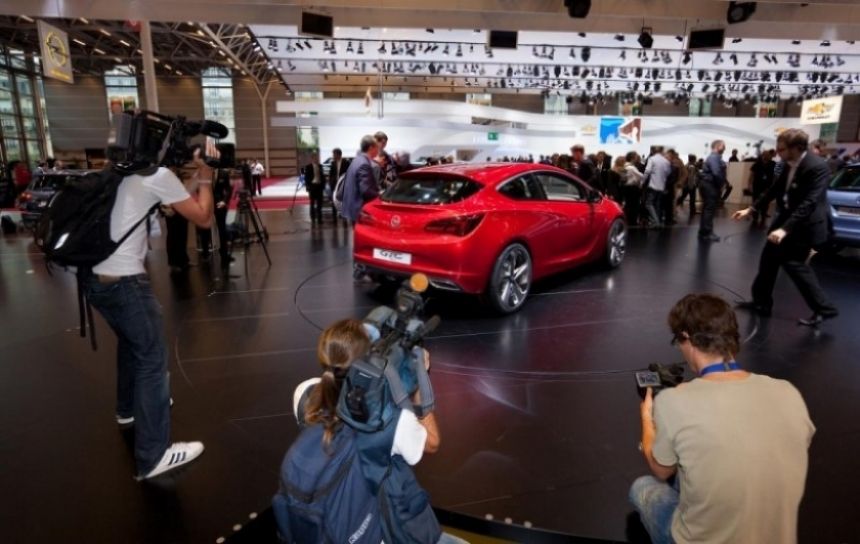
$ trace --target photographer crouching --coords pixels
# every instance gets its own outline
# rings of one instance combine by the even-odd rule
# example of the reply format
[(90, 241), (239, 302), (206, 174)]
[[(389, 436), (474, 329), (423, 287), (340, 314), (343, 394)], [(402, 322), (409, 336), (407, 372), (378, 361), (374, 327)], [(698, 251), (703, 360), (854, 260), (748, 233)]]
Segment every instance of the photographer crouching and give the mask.
[(642, 439), (640, 448), (654, 476), (639, 477), (630, 488), (630, 498), (654, 544), (677, 542), (740, 543), (796, 543), (798, 507), (803, 494), (808, 462), (808, 448), (815, 430), (800, 394), (790, 383), (745, 371), (734, 359), (740, 348), (737, 318), (727, 301), (710, 294), (690, 294), (681, 299), (671, 310), (668, 320), (675, 344), (697, 378), (673, 388), (663, 390), (654, 398), (650, 387), (641, 405)]
[[(456, 544), (465, 542), (442, 532), (429, 501), (429, 496), (420, 486), (411, 468), (421, 460), (424, 454), (436, 452), (440, 445), (440, 436), (433, 409), (433, 395), (428, 376), (430, 365), (429, 353), (415, 344), (436, 325), (420, 322), (399, 303), (398, 312), (382, 306), (372, 312), (364, 322), (354, 319), (339, 320), (321, 333), (316, 354), (324, 373), (299, 385), (294, 394), (294, 408), (299, 424), (305, 428), (289, 449), (282, 464), (280, 488), (272, 502), (281, 540), (289, 543), (348, 542), (355, 544), (372, 543)], [(400, 303), (416, 295), (400, 291)]]

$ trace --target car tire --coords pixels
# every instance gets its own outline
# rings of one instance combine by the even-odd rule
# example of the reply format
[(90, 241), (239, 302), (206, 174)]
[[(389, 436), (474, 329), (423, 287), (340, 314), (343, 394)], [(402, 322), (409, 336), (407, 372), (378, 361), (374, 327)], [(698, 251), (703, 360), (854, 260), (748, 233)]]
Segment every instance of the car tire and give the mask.
[(627, 227), (625, 223), (622, 219), (618, 218), (613, 221), (608, 231), (606, 243), (606, 250), (604, 256), (604, 264), (611, 269), (617, 268), (623, 261), (626, 254), (627, 240)]
[(497, 311), (504, 314), (514, 313), (522, 307), (529, 293), (532, 279), (532, 261), (528, 249), (520, 243), (512, 243), (506, 247), (497, 258), (493, 267), (485, 297), (491, 306)]

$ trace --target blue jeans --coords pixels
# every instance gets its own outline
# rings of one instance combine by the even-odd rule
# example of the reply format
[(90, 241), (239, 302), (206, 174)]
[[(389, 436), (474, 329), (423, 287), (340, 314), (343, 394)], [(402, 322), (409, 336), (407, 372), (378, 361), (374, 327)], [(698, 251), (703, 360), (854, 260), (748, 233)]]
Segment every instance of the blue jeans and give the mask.
[(670, 544), (674, 542), (671, 532), (672, 520), (679, 503), (679, 492), (677, 475), (673, 486), (652, 476), (643, 476), (634, 481), (629, 492), (629, 499), (639, 514), (642, 522), (650, 536), (653, 544)]
[(657, 227), (661, 225), (664, 214), (664, 206), (665, 192), (661, 191), (657, 191), (650, 188), (647, 188), (645, 203), (646, 210), (648, 214), (649, 224), (650, 227)]
[(169, 445), (170, 426), (169, 389), (169, 378), (167, 368), (167, 355), (161, 308), (152, 292), (148, 276), (142, 275), (122, 277), (110, 283), (101, 283), (95, 274), (85, 281), (85, 294), (90, 303), (103, 317), (117, 336), (117, 415), (124, 417), (135, 416), (135, 457), (138, 474), (144, 475), (153, 469), (160, 460)]

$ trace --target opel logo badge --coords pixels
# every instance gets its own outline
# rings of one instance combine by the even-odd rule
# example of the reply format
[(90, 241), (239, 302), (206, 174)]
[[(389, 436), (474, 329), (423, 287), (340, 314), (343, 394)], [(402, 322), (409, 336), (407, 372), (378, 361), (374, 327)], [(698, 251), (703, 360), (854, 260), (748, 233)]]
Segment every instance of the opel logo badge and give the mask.
[(399, 228), (400, 224), (401, 224), (401, 220), (400, 216), (396, 215), (391, 218), (390, 223), (390, 224), (392, 228)]

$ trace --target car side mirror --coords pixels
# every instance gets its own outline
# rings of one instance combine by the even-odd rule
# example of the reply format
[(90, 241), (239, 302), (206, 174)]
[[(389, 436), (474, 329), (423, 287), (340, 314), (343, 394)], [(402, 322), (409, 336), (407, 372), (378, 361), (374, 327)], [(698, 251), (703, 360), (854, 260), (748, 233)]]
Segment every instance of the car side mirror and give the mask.
[(590, 203), (597, 203), (601, 201), (603, 197), (601, 193), (598, 191), (594, 190), (589, 192), (587, 200)]

